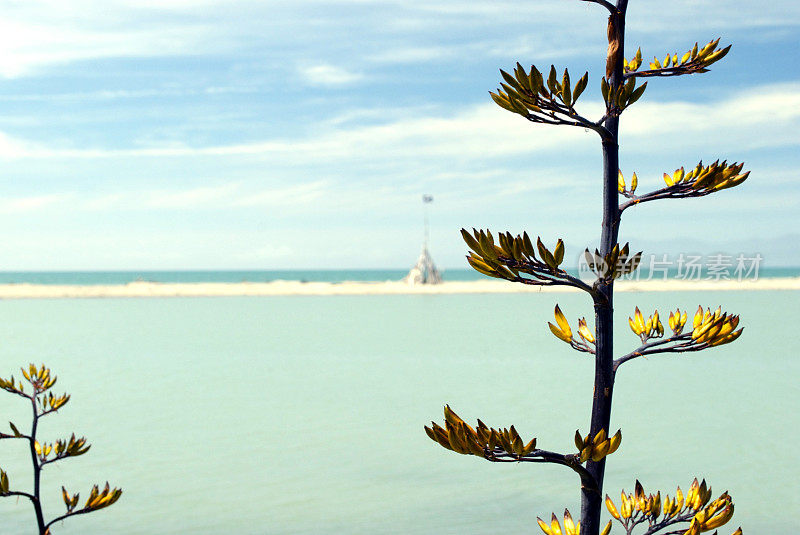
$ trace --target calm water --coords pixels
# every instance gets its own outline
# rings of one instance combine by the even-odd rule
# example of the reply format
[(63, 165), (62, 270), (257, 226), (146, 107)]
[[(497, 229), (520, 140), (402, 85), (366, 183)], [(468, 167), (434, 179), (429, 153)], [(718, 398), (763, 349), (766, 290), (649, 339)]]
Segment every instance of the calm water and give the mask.
[[(592, 362), (553, 337), (547, 328), (556, 298), (572, 321), (592, 310), (583, 295), (468, 295), (0, 301), (1, 374), (6, 377), (24, 363), (45, 361), (59, 376), (58, 387), (74, 394), (69, 405), (43, 422), (41, 436), (55, 438), (74, 429), (94, 444), (88, 455), (48, 466), (43, 481), (49, 516), (61, 515), (60, 485), (86, 496), (93, 482), (121, 485), (126, 493), (111, 509), (72, 519), (54, 530), (56, 535), (145, 534), (389, 534), (538, 533), (535, 517), (578, 507), (577, 479), (570, 470), (548, 465), (497, 465), (445, 451), (427, 438), (421, 427), (432, 419), (441, 420), (441, 404), (448, 402), (466, 419), (480, 418), (494, 426), (516, 425), (524, 437), (535, 433), (542, 447), (570, 452), (575, 428), (586, 429), (591, 398)], [(638, 477), (648, 490), (674, 493), (675, 484), (686, 488), (695, 475), (709, 479), (716, 493), (729, 489), (736, 500), (736, 522), (750, 534), (795, 534), (800, 473), (793, 447), (800, 441), (797, 351), (793, 345), (800, 292), (709, 293), (621, 294), (617, 300), (620, 351), (634, 347), (636, 340), (623, 321), (637, 303), (645, 310), (719, 305), (741, 314), (746, 333), (735, 344), (686, 356), (659, 355), (626, 363), (618, 374), (613, 425), (624, 430), (623, 446), (610, 460), (606, 490), (615, 496)], [(9, 472), (12, 487), (29, 487), (28, 463), (22, 443), (0, 441), (0, 465)], [(32, 511), (26, 502), (0, 498), (2, 535), (31, 534)], [(22, 424), (28, 415), (22, 399), (0, 392), (0, 418)]]
[[(252, 282), (268, 282), (278, 280), (297, 280), (314, 282), (375, 281), (400, 280), (407, 275), (408, 269), (388, 270), (239, 270), (223, 271), (201, 270), (161, 271), (69, 271), (18, 272), (0, 271), (0, 284), (16, 283), (94, 285), (123, 284), (139, 280), (168, 283), (219, 282), (223, 283)], [(762, 267), (758, 271), (757, 276), (763, 278), (788, 277), (800, 277), (800, 267)], [(450, 269), (442, 271), (444, 279), (450, 281), (461, 281), (478, 280), (484, 277), (472, 269)], [(677, 267), (672, 266), (665, 275), (670, 278), (678, 276)], [(724, 272), (733, 279), (737, 279), (733, 267)], [(650, 272), (648, 266), (642, 266), (642, 277), (646, 278)], [(665, 274), (654, 270), (654, 278), (663, 279)], [(577, 269), (567, 270), (574, 275), (578, 274)], [(700, 278), (706, 277), (708, 272), (702, 271)], [(742, 278), (749, 279), (754, 278), (751, 274)]]

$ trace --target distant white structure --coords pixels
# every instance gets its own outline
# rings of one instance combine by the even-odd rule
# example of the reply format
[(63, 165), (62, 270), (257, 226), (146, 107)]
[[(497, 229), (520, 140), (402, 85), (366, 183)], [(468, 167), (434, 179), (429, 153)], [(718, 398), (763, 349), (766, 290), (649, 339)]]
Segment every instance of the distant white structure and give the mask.
[(424, 211), (424, 241), (421, 253), (415, 265), (409, 272), (403, 281), (410, 285), (429, 284), (438, 284), (442, 282), (441, 276), (434, 263), (429, 251), (429, 222), (428, 205), (433, 202), (433, 196), (426, 194), (422, 196)]

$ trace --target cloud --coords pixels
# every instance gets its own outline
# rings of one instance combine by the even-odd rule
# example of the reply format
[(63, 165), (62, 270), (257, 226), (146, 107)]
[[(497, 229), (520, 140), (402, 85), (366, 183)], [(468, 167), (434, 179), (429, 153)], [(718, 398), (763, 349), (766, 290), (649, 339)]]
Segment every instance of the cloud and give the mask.
[[(73, 62), (79, 60), (116, 57), (152, 57), (170, 55), (195, 55), (209, 32), (201, 25), (186, 23), (169, 27), (161, 26), (115, 27), (114, 17), (124, 17), (127, 10), (111, 3), (103, 10), (98, 10), (93, 2), (72, 2), (62, 5), (39, 2), (27, 2), (4, 11), (4, 17), (0, 24), (0, 75), (10, 78), (31, 74), (46, 66)], [(99, 12), (108, 18), (100, 16)]]
[(0, 94), (0, 101), (11, 102), (45, 102), (49, 103), (60, 102), (91, 101), (91, 102), (127, 99), (145, 99), (157, 97), (166, 97), (170, 98), (228, 94), (248, 94), (256, 92), (256, 88), (240, 86), (208, 86), (197, 89), (193, 89), (185, 87), (155, 88), (130, 90), (126, 89), (51, 93)]
[(23, 158), (27, 157), (28, 151), (34, 145), (27, 141), (16, 139), (0, 131), (0, 158), (6, 158), (10, 159)]
[(371, 62), (387, 64), (419, 63), (450, 58), (458, 55), (458, 47), (432, 46), (413, 46), (397, 47), (385, 49), (378, 52), (369, 54), (366, 58)]
[(636, 31), (648, 32), (663, 30), (677, 30), (683, 32), (706, 30), (711, 24), (715, 28), (733, 29), (762, 28), (773, 26), (797, 26), (800, 22), (800, 5), (792, 0), (779, 0), (768, 2), (742, 2), (738, 0), (679, 0), (670, 2), (667, 9), (661, 0), (646, 0), (628, 8), (628, 26)]
[(264, 189), (252, 192), (231, 201), (231, 207), (268, 207), (285, 209), (299, 205), (309, 207), (314, 202), (322, 199), (330, 187), (328, 181), (319, 181), (309, 182), (282, 187)]
[(66, 194), (49, 194), (47, 195), (40, 195), (16, 198), (9, 198), (0, 200), (0, 214), (19, 214), (39, 211), (57, 204), (69, 202), (72, 198), (72, 195)]
[(19, 196), (0, 201), (0, 214), (21, 214), (39, 211), (43, 209), (96, 212), (151, 211), (232, 210), (247, 208), (272, 208), (287, 212), (300, 207), (306, 209), (335, 189), (329, 182), (319, 180), (305, 183), (265, 187), (254, 184), (246, 185), (241, 182), (224, 182), (211, 186), (165, 189), (138, 189), (124, 190), (109, 194), (101, 193), (95, 194), (73, 191), (55, 194)]
[[(551, 128), (533, 127), (517, 116), (503, 111), (491, 103), (466, 108), (456, 113), (437, 112), (368, 125), (330, 123), (326, 130), (304, 137), (201, 147), (176, 146), (123, 149), (80, 149), (48, 147), (0, 133), (0, 159), (46, 158), (64, 159), (192, 157), (229, 158), (252, 156), (273, 161), (283, 166), (298, 165), (311, 166), (336, 162), (373, 163), (386, 166), (424, 160), (490, 161), (506, 157), (557, 152), (568, 146), (573, 150), (593, 150), (595, 135), (573, 127)], [(640, 101), (622, 117), (624, 139), (635, 139), (630, 148), (643, 147), (650, 151), (654, 142), (663, 150), (698, 146), (723, 147), (727, 150), (749, 150), (758, 148), (800, 145), (800, 84), (788, 83), (750, 88), (720, 101), (700, 102), (669, 101), (661, 102)], [(582, 108), (589, 117), (600, 116), (602, 109), (600, 103), (588, 101)]]
[(143, 204), (148, 208), (159, 209), (193, 209), (210, 206), (216, 207), (223, 200), (228, 197), (238, 189), (238, 184), (234, 183), (230, 183), (219, 186), (203, 187), (180, 191), (158, 190), (147, 193), (146, 198)]
[(221, 157), (258, 156), (276, 159), (285, 164), (398, 159), (451, 157), (468, 159), (491, 158), (557, 148), (569, 142), (578, 142), (589, 137), (579, 129), (558, 129), (548, 132), (530, 126), (526, 121), (501, 110), (492, 103), (467, 108), (457, 114), (406, 118), (375, 125), (338, 128), (309, 137), (292, 140), (260, 141), (237, 144), (200, 147), (176, 146), (128, 149), (76, 148), (55, 148), (0, 134), (0, 157), (8, 159), (42, 158), (65, 159), (191, 157)]
[(787, 83), (749, 88), (721, 101), (699, 103), (677, 101), (658, 103), (644, 100), (632, 107), (622, 118), (623, 136), (635, 139), (634, 147), (639, 146), (651, 151), (651, 145), (639, 142), (645, 141), (672, 148), (687, 148), (703, 146), (719, 150), (750, 150), (800, 145), (800, 83)]
[(352, 84), (363, 79), (363, 75), (347, 71), (340, 67), (324, 64), (301, 67), (299, 71), (301, 75), (309, 85), (318, 86), (342, 86)]
[[(358, 72), (328, 65), (332, 59), (346, 53), (350, 64), (382, 62), (392, 63), (422, 63), (457, 58), (494, 57), (535, 51), (538, 58), (579, 53), (602, 37), (602, 23), (598, 34), (582, 31), (586, 26), (602, 20), (605, 11), (598, 6), (581, 4), (578, 0), (543, 2), (521, 11), (516, 3), (503, 1), (482, 4), (464, 0), (429, 2), (401, 2), (394, 0), (353, 1), (259, 2), (254, 0), (152, 1), (106, 0), (100, 10), (94, 0), (31, 0), (6, 4), (0, 26), (0, 76), (16, 77), (38, 73), (49, 66), (103, 58), (206, 57), (269, 57), (277, 62), (306, 61), (323, 53), (330, 58), (308, 68), (318, 70), (318, 84), (340, 85), (358, 80)], [(712, 25), (715, 31), (758, 28), (759, 33), (800, 26), (800, 6), (794, 1), (753, 2), (680, 0), (664, 10), (662, 1), (646, 0), (630, 6), (628, 27), (634, 32), (682, 39)], [(509, 41), (509, 35), (531, 35), (530, 28), (559, 28), (557, 35), (539, 35)]]

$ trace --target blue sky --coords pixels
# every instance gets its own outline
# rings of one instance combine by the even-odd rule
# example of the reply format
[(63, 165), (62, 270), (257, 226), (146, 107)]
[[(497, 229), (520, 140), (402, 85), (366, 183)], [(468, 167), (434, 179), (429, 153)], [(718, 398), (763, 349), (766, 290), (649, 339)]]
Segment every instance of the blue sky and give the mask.
[[(579, 109), (592, 118), (601, 115), (599, 85), (606, 50), (604, 9), (578, 0), (515, 2), (344, 0), (284, 2), (187, 0), (86, 1), (4, 2), (0, 30), (0, 223), (3, 229), (2, 269), (183, 269), (400, 268), (415, 261), (421, 241), (422, 192), (433, 194), (432, 253), (443, 267), (464, 267), (459, 228), (474, 226), (540, 235), (547, 243), (563, 236), (572, 258), (599, 239), (600, 148), (597, 136), (575, 128), (535, 126), (493, 105), (487, 93), (498, 85), (498, 68), (526, 65), (569, 67), (575, 79), (587, 69), (591, 75)], [(621, 238), (651, 253), (762, 253), (767, 265), (800, 265), (798, 218), (800, 214), (800, 74), (800, 2), (676, 1), (630, 0), (626, 55), (641, 45), (645, 58), (679, 52), (717, 37), (735, 46), (708, 74), (651, 81), (643, 99), (623, 115), (621, 167), (626, 176), (637, 170), (641, 191), (660, 187), (662, 172), (719, 158), (745, 162), (752, 175), (743, 186), (700, 199), (651, 203), (625, 213)]]

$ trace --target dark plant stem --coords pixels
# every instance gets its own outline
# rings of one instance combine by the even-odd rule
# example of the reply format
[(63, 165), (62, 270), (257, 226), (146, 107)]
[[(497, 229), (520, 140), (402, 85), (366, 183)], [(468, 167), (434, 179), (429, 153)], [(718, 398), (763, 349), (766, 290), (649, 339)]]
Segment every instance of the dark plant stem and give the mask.
[[(610, 437), (610, 422), (614, 381), (613, 328), (613, 279), (599, 283), (598, 288), (599, 294), (594, 299), (596, 334), (595, 375), (590, 431), (592, 436), (604, 428)], [(618, 190), (619, 152), (618, 136), (619, 112), (613, 105), (608, 111), (604, 126), (608, 134), (602, 139), (603, 159), (603, 215), (600, 253), (603, 257), (610, 252), (618, 240), (620, 217)], [(617, 0), (616, 11), (609, 16), (608, 33), (609, 43), (606, 72), (612, 95), (623, 81), (624, 28), (627, 0)], [(602, 494), (605, 463), (604, 459), (598, 462), (588, 461), (586, 468), (596, 482), (596, 489), (581, 488), (581, 534), (586, 535), (598, 535), (603, 498)]]
[(88, 514), (94, 510), (88, 509), (81, 509), (83, 510), (73, 511), (55, 518), (48, 523), (45, 527), (45, 532), (41, 532), (46, 534), (46, 530), (52, 525), (65, 519), (69, 517), (75, 516), (83, 514)]
[(29, 444), (34, 476), (33, 495), (31, 500), (35, 512), (40, 535), (44, 535), (47, 529), (45, 523), (41, 505), (40, 494), (41, 464), (39, 464), (38, 457), (35, 446), (39, 416), (36, 405), (37, 394), (35, 390), (31, 396), (32, 410), (33, 414), (31, 431), (29, 439)]

